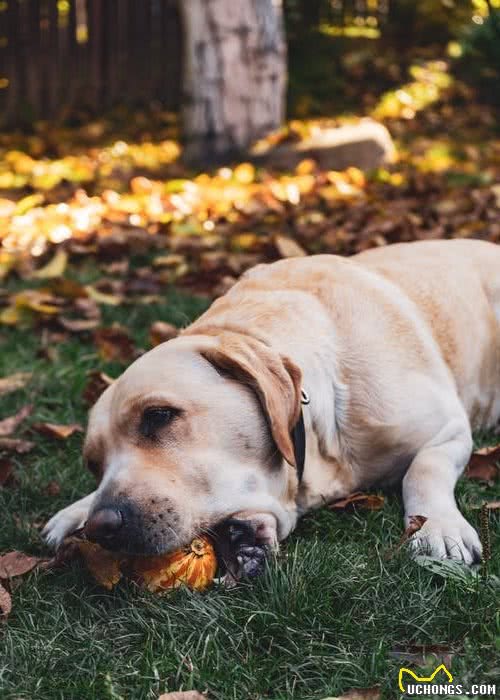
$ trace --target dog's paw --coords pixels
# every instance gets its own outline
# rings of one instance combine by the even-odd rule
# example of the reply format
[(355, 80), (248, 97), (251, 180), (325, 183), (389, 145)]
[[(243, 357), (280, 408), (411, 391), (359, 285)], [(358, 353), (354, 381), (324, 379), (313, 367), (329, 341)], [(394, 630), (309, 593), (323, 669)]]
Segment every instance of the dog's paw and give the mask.
[(56, 513), (46, 524), (42, 532), (42, 536), (49, 547), (53, 549), (57, 549), (66, 537), (84, 525), (88, 515), (88, 508), (82, 508), (77, 502)]
[(414, 534), (410, 540), (410, 546), (415, 554), (424, 554), (441, 559), (449, 559), (463, 562), (468, 565), (479, 562), (481, 558), (482, 547), (477, 533), (458, 510), (447, 515), (430, 516), (419, 531)]

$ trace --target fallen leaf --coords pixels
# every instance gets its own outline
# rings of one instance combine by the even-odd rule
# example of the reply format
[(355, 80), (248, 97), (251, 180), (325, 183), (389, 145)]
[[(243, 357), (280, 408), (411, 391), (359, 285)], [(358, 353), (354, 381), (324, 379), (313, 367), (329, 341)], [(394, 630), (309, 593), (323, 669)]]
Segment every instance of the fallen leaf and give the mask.
[(324, 698), (321, 700), (378, 700), (382, 697), (381, 692), (379, 687), (374, 687), (370, 688), (354, 688), (349, 690), (345, 693), (340, 696), (330, 697)]
[(2, 396), (23, 388), (30, 380), (32, 376), (32, 372), (18, 372), (9, 376), (0, 378), (0, 396)]
[(306, 256), (307, 252), (294, 240), (285, 236), (277, 235), (274, 240), (275, 245), (279, 253), (282, 258), (289, 258), (293, 257)]
[(87, 293), (89, 297), (93, 299), (96, 303), (105, 305), (118, 306), (123, 303), (123, 296), (119, 295), (107, 294), (100, 291), (88, 284), (85, 288)]
[(10, 593), (0, 584), (0, 613), (2, 618), (6, 619), (9, 615), (12, 609), (12, 601)]
[(32, 277), (39, 279), (46, 279), (62, 277), (67, 265), (68, 259), (68, 254), (63, 248), (59, 248), (52, 259), (43, 267), (39, 269), (32, 274)]
[(333, 510), (343, 510), (351, 506), (359, 507), (365, 510), (378, 510), (384, 507), (385, 501), (384, 496), (373, 494), (368, 494), (357, 492), (343, 499), (338, 500), (330, 504), (328, 507)]
[(499, 470), (497, 464), (500, 460), (500, 444), (494, 446), (481, 448), (473, 453), (465, 472), (465, 476), (470, 479), (488, 482), (493, 482), (498, 478)]
[(176, 691), (163, 694), (157, 698), (159, 700), (207, 700), (207, 695), (192, 690), (190, 691)]
[(77, 333), (96, 329), (99, 325), (101, 319), (72, 319), (64, 317), (59, 317), (58, 320), (59, 324), (68, 331)]
[(136, 349), (132, 340), (127, 330), (118, 324), (112, 326), (107, 328), (101, 328), (94, 331), (94, 341), (98, 348), (99, 354), (103, 360), (110, 361), (114, 360), (125, 364), (136, 358)]
[(35, 568), (39, 563), (47, 561), (47, 559), (39, 557), (27, 555), (19, 551), (13, 551), (0, 556), (0, 579), (8, 579), (26, 574)]
[(65, 440), (76, 432), (83, 432), (83, 428), (80, 424), (74, 423), (65, 425), (46, 422), (40, 422), (32, 425), (32, 429), (39, 433), (48, 437), (55, 438), (61, 440)]
[[(399, 645), (390, 651), (390, 656), (399, 660), (419, 666), (424, 666), (432, 662), (439, 661), (449, 667), (456, 653), (449, 646), (441, 645), (411, 645)], [(434, 657), (432, 660), (428, 657)]]
[(98, 545), (87, 540), (80, 540), (78, 543), (78, 549), (84, 560), (86, 566), (98, 584), (110, 590), (119, 582), (122, 576), (120, 568), (120, 564), (123, 558), (119, 555), (104, 549)]
[(26, 405), (19, 410), (17, 414), (4, 419), (0, 423), (0, 436), (5, 437), (11, 435), (25, 418), (31, 414), (33, 407), (32, 405)]
[(389, 559), (400, 550), (402, 546), (406, 544), (413, 535), (420, 530), (427, 520), (426, 517), (419, 515), (409, 516), (409, 523), (398, 543), (393, 547), (388, 550), (384, 556), (385, 559)]
[(489, 510), (496, 510), (500, 509), (500, 501), (492, 501), (486, 503), (486, 508)]
[(97, 370), (94, 370), (88, 373), (88, 380), (82, 396), (87, 405), (93, 405), (108, 386), (112, 384), (114, 380), (106, 374)]
[(47, 484), (44, 489), (44, 493), (49, 496), (57, 496), (59, 495), (61, 491), (61, 487), (59, 483), (54, 480), (50, 480)]
[(151, 325), (149, 334), (151, 345), (154, 347), (175, 337), (179, 334), (179, 330), (172, 324), (161, 321), (157, 321)]
[(33, 442), (25, 440), (11, 438), (5, 437), (0, 437), (0, 452), (16, 452), (20, 454), (24, 454), (30, 452), (35, 446)]

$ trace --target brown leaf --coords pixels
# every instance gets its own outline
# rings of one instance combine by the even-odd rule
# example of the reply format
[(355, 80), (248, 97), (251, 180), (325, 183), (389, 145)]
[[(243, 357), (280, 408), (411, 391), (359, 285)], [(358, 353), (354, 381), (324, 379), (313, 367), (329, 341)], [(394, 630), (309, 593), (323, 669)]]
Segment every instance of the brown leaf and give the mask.
[(2, 396), (22, 388), (28, 383), (32, 376), (32, 372), (18, 372), (9, 376), (0, 378), (0, 396)]
[(275, 245), (277, 250), (282, 258), (289, 258), (293, 257), (306, 256), (307, 252), (294, 240), (285, 236), (277, 235), (274, 240)]
[(99, 354), (103, 360), (110, 361), (114, 360), (125, 364), (135, 359), (137, 355), (135, 346), (127, 330), (117, 323), (110, 327), (97, 329), (94, 333), (94, 341), (98, 348)]
[[(423, 666), (436, 661), (443, 663), (448, 667), (451, 665), (455, 652), (449, 646), (441, 645), (411, 645), (398, 645), (390, 652), (390, 656), (402, 661), (419, 666)], [(431, 655), (434, 659), (428, 659)]]
[(48, 560), (40, 557), (27, 555), (19, 551), (13, 551), (0, 556), (0, 579), (8, 579), (26, 574), (35, 568), (38, 564)]
[(60, 484), (56, 481), (52, 480), (47, 483), (47, 484), (44, 489), (44, 493), (49, 496), (57, 496), (60, 494), (61, 490)]
[(59, 324), (68, 331), (77, 333), (96, 329), (100, 323), (100, 319), (74, 319), (63, 317), (59, 317), (58, 320)]
[(500, 509), (500, 501), (489, 501), (491, 502), (487, 502), (486, 506), (488, 510), (496, 510)]
[(13, 464), (9, 459), (5, 458), (0, 458), (0, 488), (7, 485), (12, 480), (13, 470)]
[(33, 405), (26, 405), (19, 410), (17, 414), (4, 419), (0, 423), (0, 436), (3, 437), (10, 436), (24, 419), (29, 416), (33, 409)]
[(409, 516), (409, 524), (397, 544), (386, 552), (384, 556), (385, 560), (389, 559), (404, 546), (413, 535), (420, 530), (427, 520), (427, 517), (419, 515)]
[(192, 690), (190, 691), (176, 691), (163, 694), (159, 696), (158, 700), (207, 700), (207, 696), (197, 691)]
[(40, 422), (32, 425), (32, 429), (45, 436), (61, 440), (65, 440), (76, 432), (83, 432), (83, 427), (79, 424), (75, 423), (66, 425), (49, 423), (50, 422)]
[(340, 696), (323, 698), (323, 700), (378, 700), (382, 697), (380, 689), (378, 686), (370, 688), (354, 688), (349, 690), (345, 693)]
[(12, 601), (10, 593), (0, 584), (0, 617), (5, 620), (9, 615), (12, 609)]
[(172, 324), (161, 321), (157, 321), (151, 325), (149, 334), (151, 345), (154, 347), (175, 337), (179, 334), (179, 330)]
[(100, 547), (99, 545), (86, 540), (82, 540), (77, 543), (79, 551), (85, 561), (86, 566), (98, 584), (110, 590), (119, 582), (122, 576), (120, 565), (123, 557)]
[(481, 448), (473, 453), (465, 472), (467, 478), (481, 481), (492, 482), (496, 480), (499, 472), (497, 464), (500, 460), (500, 444), (494, 446)]
[(357, 492), (345, 498), (338, 500), (330, 504), (329, 508), (333, 510), (344, 510), (350, 506), (353, 506), (361, 508), (365, 510), (378, 510), (384, 507), (385, 501), (384, 496), (373, 494), (368, 494)]
[(114, 380), (106, 374), (96, 370), (94, 370), (89, 373), (87, 383), (82, 395), (85, 402), (89, 405), (93, 405), (108, 386), (112, 384)]
[(16, 452), (19, 454), (24, 454), (30, 452), (35, 446), (33, 442), (25, 440), (11, 438), (5, 437), (0, 437), (0, 452)]

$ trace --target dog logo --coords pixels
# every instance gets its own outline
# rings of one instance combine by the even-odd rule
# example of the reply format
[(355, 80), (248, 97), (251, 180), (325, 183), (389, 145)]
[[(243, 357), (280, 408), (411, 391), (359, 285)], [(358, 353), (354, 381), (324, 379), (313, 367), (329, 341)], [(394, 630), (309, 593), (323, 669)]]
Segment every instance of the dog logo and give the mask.
[(404, 674), (406, 674), (412, 678), (415, 682), (420, 683), (429, 683), (433, 681), (438, 673), (441, 671), (446, 675), (447, 679), (447, 683), (453, 683), (453, 677), (444, 664), (444, 662), (437, 667), (431, 675), (427, 677), (421, 676), (416, 675), (412, 670), (405, 668), (400, 668), (398, 679), (399, 688), (403, 693), (407, 691), (406, 690), (403, 681)]

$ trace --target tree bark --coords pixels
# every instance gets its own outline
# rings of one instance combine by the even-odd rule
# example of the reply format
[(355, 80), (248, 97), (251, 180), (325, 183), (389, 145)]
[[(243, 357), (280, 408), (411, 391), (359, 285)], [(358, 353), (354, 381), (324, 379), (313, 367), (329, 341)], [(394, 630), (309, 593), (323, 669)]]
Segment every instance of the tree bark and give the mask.
[(240, 153), (255, 140), (281, 124), (284, 118), (286, 81), (286, 51), (281, 0), (180, 0), (179, 4), (184, 26), (183, 126), (185, 143), (185, 158), (190, 161), (212, 161)]

